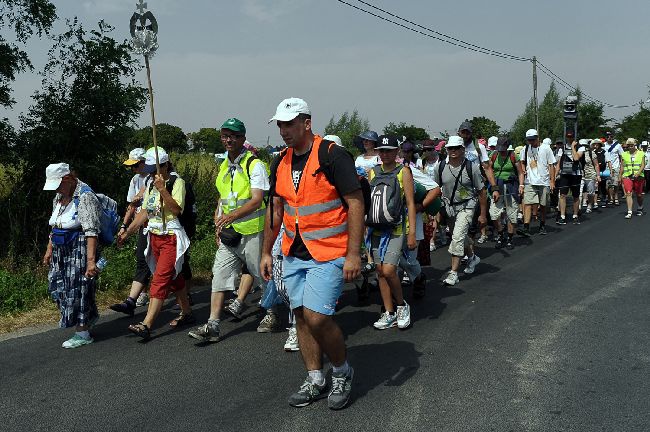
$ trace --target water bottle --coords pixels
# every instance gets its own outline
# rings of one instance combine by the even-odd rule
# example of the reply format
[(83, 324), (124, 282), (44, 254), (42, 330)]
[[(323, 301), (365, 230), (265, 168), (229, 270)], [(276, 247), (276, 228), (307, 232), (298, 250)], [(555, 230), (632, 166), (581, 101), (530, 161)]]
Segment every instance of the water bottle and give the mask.
[(105, 268), (108, 263), (108, 260), (104, 257), (102, 256), (96, 263), (96, 267), (98, 271), (99, 272), (100, 272)]

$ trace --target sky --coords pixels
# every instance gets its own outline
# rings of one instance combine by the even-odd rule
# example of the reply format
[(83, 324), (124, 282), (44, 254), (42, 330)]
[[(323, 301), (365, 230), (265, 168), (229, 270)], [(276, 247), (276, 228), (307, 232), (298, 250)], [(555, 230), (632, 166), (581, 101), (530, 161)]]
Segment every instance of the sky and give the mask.
[[(512, 61), (468, 51), (409, 31), (360, 12), (334, 0), (146, 0), (159, 24), (159, 50), (151, 62), (157, 121), (180, 126), (187, 134), (203, 127), (219, 127), (227, 118), (236, 117), (246, 123), (248, 140), (256, 145), (281, 143), (276, 125), (267, 125), (281, 99), (300, 96), (310, 104), (315, 131), (320, 134), (330, 118), (355, 109), (379, 132), (389, 122), (406, 122), (426, 129), (432, 136), (446, 130), (453, 132), (463, 119), (481, 115), (493, 119), (504, 129), (509, 129), (532, 95), (532, 63)], [(595, 98), (617, 105), (631, 104), (648, 98), (650, 59), (648, 53), (650, 1), (644, 0), (621, 0), (615, 4), (601, 0), (494, 0), (490, 1), (368, 0), (368, 2), (429, 28), (481, 46), (527, 58), (535, 56), (550, 69)], [(63, 30), (64, 19), (76, 16), (89, 29), (102, 19), (115, 27), (114, 39), (129, 39), (128, 23), (138, 0), (54, 0), (59, 18), (53, 32)], [(44, 65), (51, 40), (32, 39), (25, 47), (35, 66), (35, 72), (21, 74), (13, 84), (16, 106), (2, 115), (18, 125), (18, 115), (28, 109), (41, 80), (37, 73)], [(636, 109), (606, 109), (606, 116), (619, 119)], [(539, 72), (540, 102), (551, 80)], [(150, 120), (148, 107), (137, 123), (145, 127)], [(369, 9), (355, 0), (345, 1)], [(146, 78), (143, 70), (139, 78), (143, 84)]]

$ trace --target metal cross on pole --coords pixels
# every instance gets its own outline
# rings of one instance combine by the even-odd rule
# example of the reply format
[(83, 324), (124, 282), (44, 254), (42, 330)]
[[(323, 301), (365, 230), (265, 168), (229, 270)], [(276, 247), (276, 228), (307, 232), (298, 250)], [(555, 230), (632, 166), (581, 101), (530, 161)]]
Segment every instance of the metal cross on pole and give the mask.
[[(157, 142), (154, 100), (151, 77), (151, 69), (149, 60), (155, 53), (159, 46), (157, 41), (158, 25), (157, 21), (152, 12), (146, 9), (148, 5), (144, 0), (140, 0), (136, 5), (136, 12), (134, 12), (130, 20), (130, 31), (132, 38), (131, 45), (134, 53), (144, 56), (147, 75), (147, 79), (151, 117), (153, 142), (156, 161), (156, 172), (160, 175), (160, 167)], [(161, 208), (163, 223), (163, 232), (166, 228), (165, 226), (164, 207), (161, 196)]]

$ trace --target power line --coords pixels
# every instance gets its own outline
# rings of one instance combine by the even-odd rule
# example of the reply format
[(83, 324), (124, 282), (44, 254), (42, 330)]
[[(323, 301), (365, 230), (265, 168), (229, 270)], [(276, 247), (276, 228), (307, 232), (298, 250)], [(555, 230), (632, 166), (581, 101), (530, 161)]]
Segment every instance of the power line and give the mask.
[[(357, 10), (377, 18), (408, 30), (439, 41), (453, 45), (457, 47), (467, 49), (472, 51), (503, 58), (508, 60), (525, 61), (530, 61), (530, 59), (526, 59), (521, 57), (515, 56), (497, 51), (484, 48), (450, 37), (414, 23), (413, 24), (420, 28), (425, 29), (430, 32), (441, 35), (442, 37), (427, 33), (423, 31), (398, 22), (352, 4), (343, 0), (336, 0), (339, 2)], [(393, 14), (389, 15), (408, 23), (413, 23)], [(371, 7), (379, 10), (380, 9), (370, 5)], [(364, 2), (364, 4), (369, 4)], [(383, 12), (388, 14), (388, 12)]]
[[(508, 60), (524, 62), (533, 62), (533, 59), (514, 55), (508, 53), (479, 46), (462, 40), (438, 31), (429, 27), (423, 26), (413, 21), (381, 8), (363, 0), (352, 0), (410, 25), (404, 24), (343, 0), (336, 0), (340, 3), (364, 13), (415, 33), (461, 48), (475, 52), (502, 58)], [(570, 92), (577, 92), (578, 89), (559, 76), (549, 68), (537, 60), (536, 64), (539, 68), (541, 72)], [(611, 108), (629, 108), (639, 106), (645, 103), (649, 103), (650, 99), (640, 102), (634, 104), (622, 105), (613, 104), (599, 100), (580, 90), (582, 97), (589, 101)]]

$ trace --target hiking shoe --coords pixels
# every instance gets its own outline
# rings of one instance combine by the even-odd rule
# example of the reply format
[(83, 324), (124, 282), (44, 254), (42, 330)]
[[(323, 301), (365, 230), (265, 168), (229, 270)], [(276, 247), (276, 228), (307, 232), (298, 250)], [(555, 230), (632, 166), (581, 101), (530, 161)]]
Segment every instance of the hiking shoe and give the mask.
[(529, 228), (526, 228), (522, 229), (517, 229), (517, 234), (524, 237), (530, 237), (531, 235), (530, 229)]
[(278, 330), (278, 319), (275, 313), (268, 312), (261, 321), (257, 328), (257, 333), (267, 333), (274, 332)]
[(397, 319), (397, 315), (394, 313), (390, 313), (387, 311), (380, 315), (380, 319), (373, 324), (375, 329), (383, 330), (398, 326)]
[(189, 331), (187, 335), (202, 342), (217, 342), (221, 339), (219, 337), (220, 333), (218, 324), (214, 324), (206, 323), (195, 330)]
[(296, 327), (292, 326), (289, 330), (289, 334), (287, 339), (284, 345), (284, 350), (287, 352), (295, 352), (300, 350), (299, 345), (297, 334), (297, 330)]
[(466, 264), (468, 261), (468, 256), (466, 255), (465, 254), (461, 260), (461, 263), (464, 264)]
[(544, 225), (540, 225), (539, 230), (538, 234), (539, 233), (541, 235), (547, 235), (547, 231)]
[(244, 308), (244, 306), (238, 299), (234, 299), (225, 309), (225, 311), (226, 311), (233, 315), (235, 318), (240, 319), (242, 318), (242, 312)]
[(128, 315), (132, 317), (134, 316), (134, 311), (136, 307), (136, 303), (131, 300), (132, 299), (128, 299), (123, 302), (111, 305), (109, 308), (114, 311), (122, 313)]
[(498, 249), (502, 248), (504, 246), (503, 241), (504, 240), (500, 237), (497, 237), (495, 240), (495, 248)]
[(304, 407), (319, 399), (323, 398), (328, 395), (325, 393), (326, 385), (325, 383), (321, 386), (315, 384), (310, 381), (309, 377), (303, 382), (303, 383), (298, 391), (290, 396), (288, 400), (289, 405), (295, 407)]
[(574, 214), (573, 219), (573, 224), (575, 225), (579, 225), (581, 224), (579, 216), (575, 216)]
[(476, 266), (480, 263), (480, 259), (475, 253), (467, 262), (466, 268), (464, 269), (464, 273), (467, 274), (472, 274), (475, 270)]
[(592, 211), (593, 211), (591, 207), (587, 207), (586, 212), (588, 214), (592, 213)]
[(619, 206), (620, 206), (620, 203), (618, 199), (617, 199), (614, 201), (614, 205)]
[(429, 245), (430, 251), (431, 252), (436, 250), (436, 246), (435, 241), (431, 241)]
[(505, 247), (509, 250), (513, 250), (514, 249), (514, 245), (512, 239), (508, 239)]
[(453, 286), (459, 282), (458, 274), (454, 271), (450, 271), (443, 283), (450, 286)]
[(411, 283), (410, 278), (409, 278), (407, 273), (405, 272), (404, 272), (401, 283), (404, 285), (409, 285)]
[(353, 368), (349, 366), (349, 371), (348, 375), (332, 374), (332, 385), (331, 390), (328, 396), (328, 407), (333, 410), (338, 410), (343, 408), (348, 404), (352, 389), (352, 383), (354, 372)]
[(136, 301), (136, 307), (140, 307), (145, 306), (149, 303), (149, 297), (148, 293), (144, 292), (141, 292), (138, 297)]
[(411, 323), (410, 314), (410, 307), (405, 301), (403, 306), (397, 306), (397, 325), (399, 329), (405, 329), (409, 327)]
[(643, 216), (643, 210), (637, 210), (636, 215), (639, 216)]
[(72, 349), (76, 348), (93, 343), (94, 339), (91, 337), (85, 338), (75, 333), (71, 338), (62, 343), (62, 348), (68, 349)]
[(631, 219), (632, 217), (632, 212), (630, 211), (628, 211), (625, 217), (627, 219)]
[(482, 244), (486, 242), (488, 238), (487, 235), (481, 235), (478, 240), (477, 242), (480, 244)]

